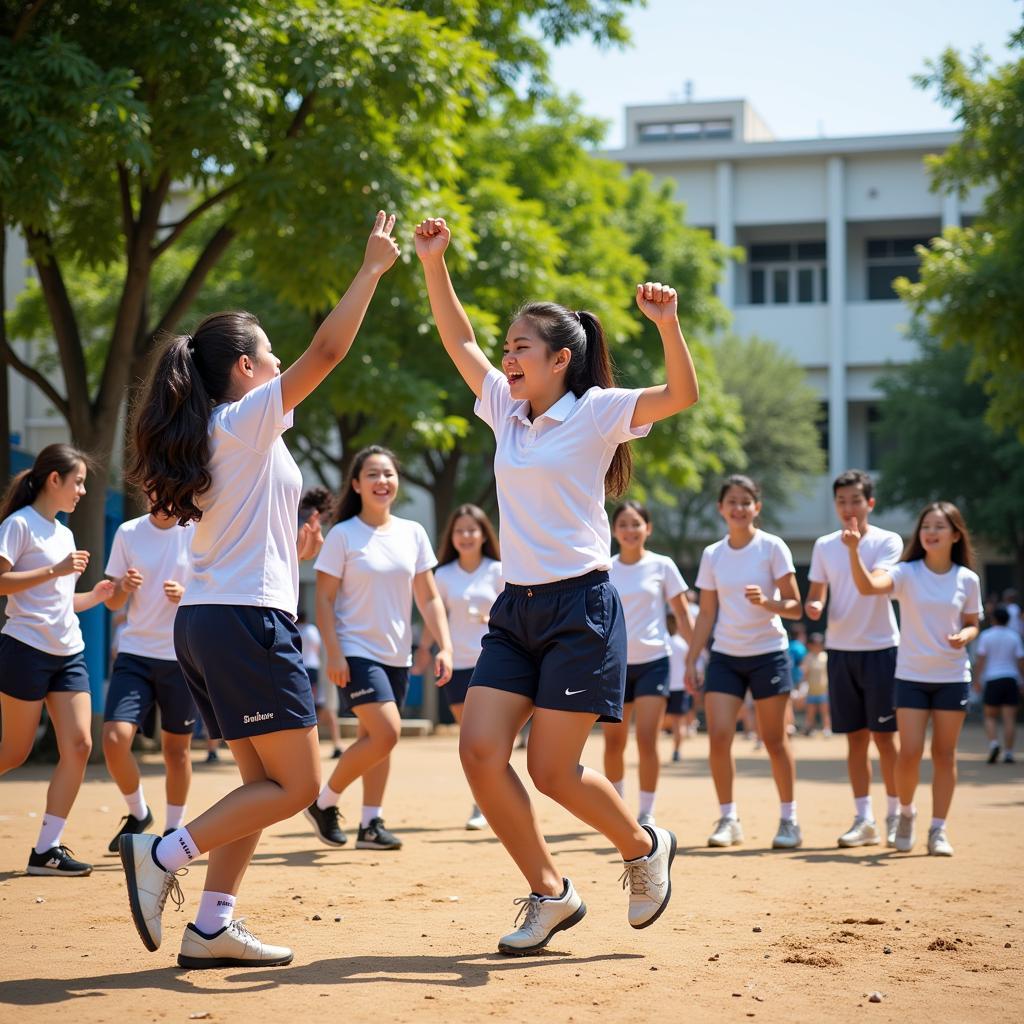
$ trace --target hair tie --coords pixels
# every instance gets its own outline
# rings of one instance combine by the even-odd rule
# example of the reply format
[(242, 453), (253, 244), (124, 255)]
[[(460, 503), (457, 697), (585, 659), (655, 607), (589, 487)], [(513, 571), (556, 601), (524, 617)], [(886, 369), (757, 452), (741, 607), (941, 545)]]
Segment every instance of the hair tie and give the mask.
[(579, 323), (582, 325), (582, 321), (581, 316), (579, 311), (573, 310), (573, 314)]

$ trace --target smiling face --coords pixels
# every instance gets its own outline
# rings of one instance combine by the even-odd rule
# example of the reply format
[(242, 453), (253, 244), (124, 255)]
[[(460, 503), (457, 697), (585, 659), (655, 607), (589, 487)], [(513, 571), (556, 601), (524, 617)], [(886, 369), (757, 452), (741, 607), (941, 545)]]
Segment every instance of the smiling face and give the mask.
[(952, 525), (950, 521), (944, 513), (938, 510), (930, 510), (923, 518), (918, 535), (925, 553), (942, 558), (950, 557), (954, 544), (960, 539), (961, 535)]
[(554, 353), (529, 319), (522, 317), (514, 321), (508, 330), (503, 350), (502, 369), (509, 383), (511, 395), (514, 399), (531, 401), (547, 399), (556, 390), (565, 390), (565, 372), (569, 363), (569, 353), (565, 348)]
[(630, 552), (636, 552), (640, 550), (652, 532), (652, 526), (633, 508), (628, 507), (621, 510), (614, 520), (613, 531), (615, 539), (623, 551)]
[(720, 515), (730, 529), (741, 530), (752, 528), (761, 508), (761, 503), (746, 489), (737, 485), (729, 487), (717, 506)]
[(364, 510), (376, 513), (388, 512), (398, 493), (399, 479), (396, 467), (388, 455), (374, 454), (367, 457), (360, 469), (358, 476), (352, 482), (353, 490), (360, 496)]
[(57, 511), (69, 514), (73, 512), (81, 499), (86, 493), (85, 483), (87, 474), (86, 466), (80, 461), (73, 470), (62, 477), (56, 472), (50, 474), (46, 484), (47, 490), (53, 497)]
[(465, 514), (458, 517), (453, 524), (452, 539), (453, 547), (460, 556), (471, 557), (481, 554), (484, 542), (484, 534), (479, 524), (473, 516)]

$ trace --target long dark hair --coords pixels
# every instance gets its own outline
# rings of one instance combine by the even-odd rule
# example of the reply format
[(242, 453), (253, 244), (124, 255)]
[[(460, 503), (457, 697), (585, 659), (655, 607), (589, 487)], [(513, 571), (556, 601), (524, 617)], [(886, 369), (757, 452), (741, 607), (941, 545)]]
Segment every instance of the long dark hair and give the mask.
[(359, 515), (362, 510), (362, 497), (354, 489), (353, 482), (357, 480), (367, 459), (375, 455), (387, 457), (392, 463), (397, 474), (401, 477), (401, 468), (397, 456), (388, 448), (378, 445), (371, 445), (362, 449), (355, 455), (344, 480), (338, 504), (335, 523), (340, 523)]
[(737, 487), (747, 492), (755, 502), (761, 503), (761, 490), (758, 484), (749, 477), (742, 474), (732, 474), (722, 481), (719, 490), (717, 503), (721, 505), (730, 489)]
[(230, 388), (231, 370), (241, 356), (256, 356), (258, 319), (245, 311), (227, 311), (209, 315), (197, 327), (194, 334), (171, 337), (161, 353), (138, 409), (127, 478), (150, 497), (150, 512), (164, 512), (183, 525), (203, 517), (197, 501), (211, 486), (209, 467), (209, 418), (214, 406), (225, 399)]
[(458, 559), (458, 553), (454, 546), (453, 539), (454, 529), (456, 521), (463, 516), (470, 516), (481, 529), (483, 536), (482, 555), (495, 561), (500, 561), (500, 550), (498, 538), (493, 525), (484, 511), (476, 505), (467, 503), (457, 507), (450, 516), (444, 529), (439, 547), (438, 564), (442, 566)]
[(12, 478), (5, 493), (0, 511), (0, 520), (5, 519), (20, 509), (32, 504), (43, 490), (49, 476), (55, 472), (63, 479), (83, 464), (88, 470), (94, 464), (88, 455), (72, 445), (60, 443), (47, 446), (38, 453), (31, 468), (21, 471)]
[[(602, 325), (596, 315), (586, 310), (574, 311), (555, 303), (547, 302), (531, 302), (522, 306), (512, 319), (527, 319), (553, 352), (568, 348), (571, 355), (566, 375), (566, 387), (578, 398), (592, 387), (610, 388), (615, 386), (613, 367)], [(605, 477), (605, 488), (608, 495), (615, 498), (620, 497), (627, 490), (632, 472), (632, 458), (628, 443), (619, 443)]]
[(919, 515), (912, 535), (907, 544), (901, 559), (906, 562), (925, 559), (925, 551), (920, 539), (920, 533), (925, 517), (931, 512), (938, 512), (946, 518), (950, 525), (960, 536), (953, 546), (951, 552), (952, 561), (969, 569), (974, 570), (974, 554), (969, 532), (962, 514), (954, 504), (946, 501), (936, 501), (928, 504)]
[(636, 499), (627, 499), (616, 506), (611, 517), (611, 523), (613, 530), (617, 520), (622, 513), (628, 510), (636, 512), (643, 520), (646, 524), (650, 525), (652, 520), (649, 511), (645, 505)]

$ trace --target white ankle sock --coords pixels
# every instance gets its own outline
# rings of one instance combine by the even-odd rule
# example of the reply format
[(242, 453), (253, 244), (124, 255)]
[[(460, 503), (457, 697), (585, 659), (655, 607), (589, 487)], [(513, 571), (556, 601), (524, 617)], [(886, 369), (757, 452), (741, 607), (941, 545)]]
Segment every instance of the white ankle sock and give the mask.
[(897, 815), (900, 810), (900, 804), (898, 796), (892, 796), (887, 794), (887, 816)]
[(184, 821), (185, 811), (185, 805), (174, 805), (168, 804), (166, 810), (166, 821), (165, 830), (175, 830), (181, 827)]
[(797, 805), (795, 800), (790, 802), (780, 802), (780, 818), (785, 821), (793, 823), (797, 823), (797, 815), (796, 813)]
[(653, 814), (655, 805), (656, 793), (652, 791), (650, 792), (641, 790), (639, 794), (639, 806), (640, 814)]
[(186, 866), (194, 859), (199, 856), (200, 851), (186, 828), (180, 828), (162, 839), (154, 847), (155, 860), (167, 871), (175, 871)]
[(144, 794), (141, 782), (138, 788), (134, 793), (123, 794), (130, 815), (139, 820), (145, 819), (148, 812), (148, 806)]
[(316, 802), (317, 807), (324, 811), (328, 808), (337, 806), (340, 799), (341, 794), (332, 790), (329, 784), (325, 783)]
[(225, 927), (231, 921), (237, 897), (231, 894), (209, 891), (204, 891), (201, 896), (199, 907), (194, 923), (195, 928), (207, 936), (211, 936)]
[(620, 797), (624, 798), (624, 779), (619, 779), (621, 780), (615, 781), (609, 780), (616, 791)]
[(382, 806), (362, 805), (360, 828), (367, 828), (374, 818), (382, 817)]
[(59, 845), (66, 823), (66, 819), (44, 813), (43, 819), (35, 849), (35, 853), (42, 854)]
[(942, 829), (945, 827), (946, 819), (937, 818), (933, 817), (930, 824), (929, 829), (933, 829), (938, 828)]
[(735, 802), (730, 802), (732, 803), (720, 804), (720, 817), (738, 820), (738, 816)]
[(871, 804), (871, 799), (869, 795), (864, 797), (855, 797), (855, 812), (856, 816), (870, 821), (874, 821), (874, 816)]
[(998, 740), (989, 740), (989, 748), (990, 750), (999, 748), (1000, 744)]
[(916, 809), (914, 805), (907, 805), (899, 804), (899, 814), (912, 817), (916, 817)]

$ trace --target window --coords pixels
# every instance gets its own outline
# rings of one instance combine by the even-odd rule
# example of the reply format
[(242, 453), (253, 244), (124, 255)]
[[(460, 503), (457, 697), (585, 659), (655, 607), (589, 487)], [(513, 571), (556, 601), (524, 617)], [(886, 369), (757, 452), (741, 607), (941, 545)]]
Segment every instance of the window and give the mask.
[(733, 122), (729, 120), (710, 120), (706, 121), (689, 120), (685, 121), (647, 123), (638, 125), (638, 142), (690, 141), (731, 139), (733, 135)]
[(817, 423), (819, 434), (819, 447), (827, 456), (829, 452), (829, 438), (830, 434), (829, 411), (829, 404), (826, 400), (819, 402), (819, 413)]
[(914, 248), (919, 245), (928, 246), (928, 238), (915, 237), (911, 238), (868, 239), (866, 243), (867, 299), (874, 301), (893, 300), (897, 298), (891, 282), (902, 275), (912, 281), (919, 280), (919, 260)]
[(803, 304), (823, 303), (827, 301), (826, 243), (822, 241), (807, 242), (755, 243), (749, 246), (749, 302), (754, 305), (767, 304), (781, 305), (794, 303)]

